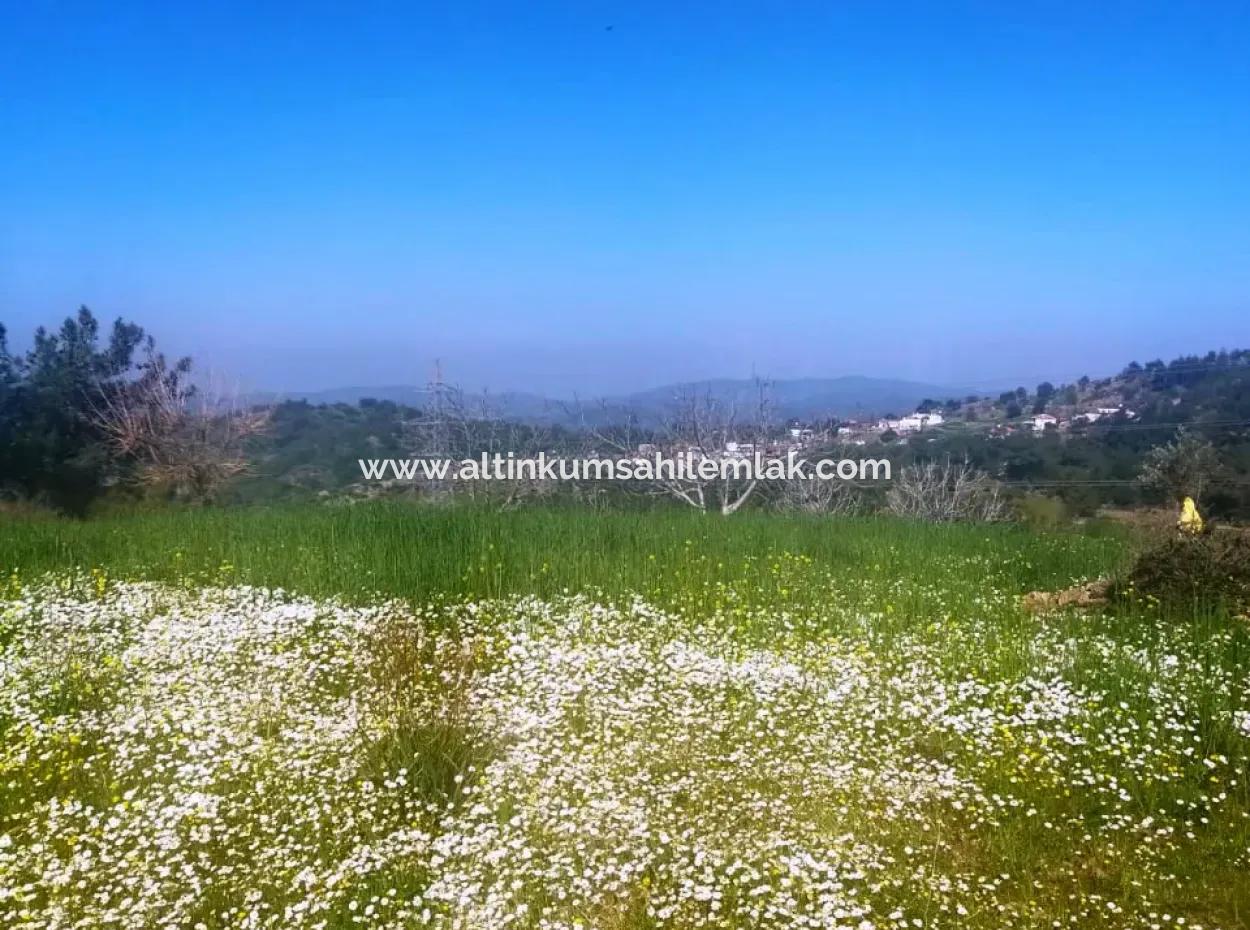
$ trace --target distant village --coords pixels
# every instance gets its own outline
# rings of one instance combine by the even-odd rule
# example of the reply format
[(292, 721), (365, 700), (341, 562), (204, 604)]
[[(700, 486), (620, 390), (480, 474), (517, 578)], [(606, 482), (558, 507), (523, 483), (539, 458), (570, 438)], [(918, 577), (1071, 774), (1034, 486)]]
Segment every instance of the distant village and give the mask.
[[(983, 418), (969, 408), (962, 417), (946, 415), (928, 405), (901, 417), (887, 416), (869, 422), (852, 419), (826, 421), (816, 426), (793, 421), (783, 430), (758, 441), (726, 440), (720, 452), (728, 458), (750, 458), (758, 453), (769, 456), (783, 456), (793, 451), (803, 451), (838, 444), (863, 446), (873, 442), (889, 442), (900, 439), (916, 439), (940, 429), (973, 429), (990, 438), (1003, 438), (1016, 435), (1042, 436), (1074, 430), (1104, 420), (1135, 420), (1139, 414), (1121, 404), (1113, 406), (1097, 406), (1087, 410), (1076, 410), (1059, 415), (1045, 412), (1031, 413), (1012, 420)], [(660, 451), (660, 445), (643, 442), (636, 447), (639, 455), (653, 455)]]
[[(1087, 411), (1077, 412), (1066, 418), (1043, 412), (1030, 415), (1017, 423), (1002, 422), (993, 424), (989, 432), (991, 436), (1007, 436), (1022, 432), (1041, 434), (1049, 429), (1065, 431), (1075, 424), (1093, 423), (1105, 418), (1121, 418), (1129, 420), (1136, 418), (1137, 413), (1121, 405), (1112, 407), (1098, 407)], [(940, 412), (916, 412), (897, 419), (881, 418), (867, 430), (878, 435), (891, 431), (899, 435), (921, 432), (943, 424), (946, 420)], [(850, 435), (855, 431), (849, 425), (838, 428), (839, 435)]]
[[(1096, 407), (1062, 416), (1044, 412), (1029, 414), (1015, 421), (998, 421), (989, 423), (988, 436), (998, 438), (1024, 433), (1041, 436), (1048, 431), (1065, 432), (1073, 428), (1107, 419), (1134, 420), (1137, 416), (1136, 412), (1121, 405)], [(850, 421), (837, 426), (836, 433), (840, 440), (862, 445), (873, 438), (893, 438), (890, 434), (900, 437), (923, 433), (946, 424), (971, 422), (965, 419), (950, 418), (935, 410), (919, 410), (898, 418), (885, 417), (867, 425)]]

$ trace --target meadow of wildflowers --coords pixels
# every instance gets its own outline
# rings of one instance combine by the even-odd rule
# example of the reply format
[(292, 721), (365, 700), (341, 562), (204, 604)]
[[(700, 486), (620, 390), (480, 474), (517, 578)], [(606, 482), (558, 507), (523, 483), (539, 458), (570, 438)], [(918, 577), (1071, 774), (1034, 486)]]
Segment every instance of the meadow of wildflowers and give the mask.
[(1020, 576), (1062, 567), (1086, 542), (1039, 537), (1033, 546), (975, 547), (958, 531), (907, 569), (889, 555), (907, 532), (874, 543), (879, 559), (855, 564), (774, 549), (732, 566), (702, 565), (701, 539), (683, 540), (638, 582), (617, 590), (503, 591), (492, 597), (309, 594), (252, 584), (242, 557), (207, 576), (121, 579), (105, 566), (12, 575), (0, 606), (0, 927), (461, 927), (611, 928), (1244, 927), (1250, 915), (1250, 639), (1243, 621), (1219, 616), (1024, 614), (1017, 601)]

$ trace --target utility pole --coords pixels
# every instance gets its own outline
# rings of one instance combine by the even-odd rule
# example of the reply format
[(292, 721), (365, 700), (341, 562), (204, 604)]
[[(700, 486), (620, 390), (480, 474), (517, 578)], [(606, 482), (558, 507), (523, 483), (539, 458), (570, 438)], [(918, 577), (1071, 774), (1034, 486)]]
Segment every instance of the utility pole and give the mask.
[[(430, 378), (426, 383), (422, 405), (416, 417), (410, 422), (406, 444), (411, 456), (439, 460), (451, 458), (450, 418), (453, 412), (451, 389), (445, 381), (441, 359), (435, 358)], [(446, 480), (430, 479), (423, 484), (425, 492), (437, 497), (450, 492), (450, 485)]]

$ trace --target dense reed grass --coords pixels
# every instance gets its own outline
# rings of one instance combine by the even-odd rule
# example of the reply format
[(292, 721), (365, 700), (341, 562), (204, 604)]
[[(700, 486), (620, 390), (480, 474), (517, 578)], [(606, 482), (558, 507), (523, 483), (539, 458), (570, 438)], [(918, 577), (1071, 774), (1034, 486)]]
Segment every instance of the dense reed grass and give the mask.
[(755, 606), (800, 604), (823, 594), (785, 568), (796, 560), (832, 577), (928, 575), (936, 563), (954, 558), (992, 564), (1005, 574), (1003, 581), (1019, 591), (1056, 586), (1108, 571), (1124, 561), (1125, 543), (1111, 534), (1065, 533), (1041, 535), (1016, 525), (925, 525), (881, 518), (838, 519), (745, 513), (726, 518), (683, 511), (607, 512), (567, 509), (528, 509), (505, 513), (464, 507), (432, 507), (381, 503), (358, 505), (186, 510), (117, 516), (90, 521), (11, 519), (0, 528), (0, 569), (25, 575), (103, 568), (116, 577), (169, 581), (227, 581), (279, 587), (312, 595), (360, 599), (383, 595), (423, 601), (433, 597), (467, 598), (593, 592), (606, 597), (640, 593), (667, 605), (715, 609), (719, 593), (731, 589)]

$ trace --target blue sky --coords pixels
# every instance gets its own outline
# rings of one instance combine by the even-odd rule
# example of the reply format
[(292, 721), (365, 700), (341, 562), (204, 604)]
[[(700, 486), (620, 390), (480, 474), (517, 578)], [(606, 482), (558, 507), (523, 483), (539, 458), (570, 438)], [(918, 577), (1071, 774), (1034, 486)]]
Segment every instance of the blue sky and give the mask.
[(1115, 369), (1127, 361), (1250, 343), (1250, 8), (1243, 4), (751, 4), (583, 3), (248, 5), (6, 3), (0, 19), (0, 314), (16, 343), (84, 303), (106, 318), (122, 315), (142, 323), (166, 346), (251, 389), (424, 382), (437, 356), (453, 378), (472, 386), (597, 394), (699, 377), (885, 375), (961, 384), (1071, 377)]

